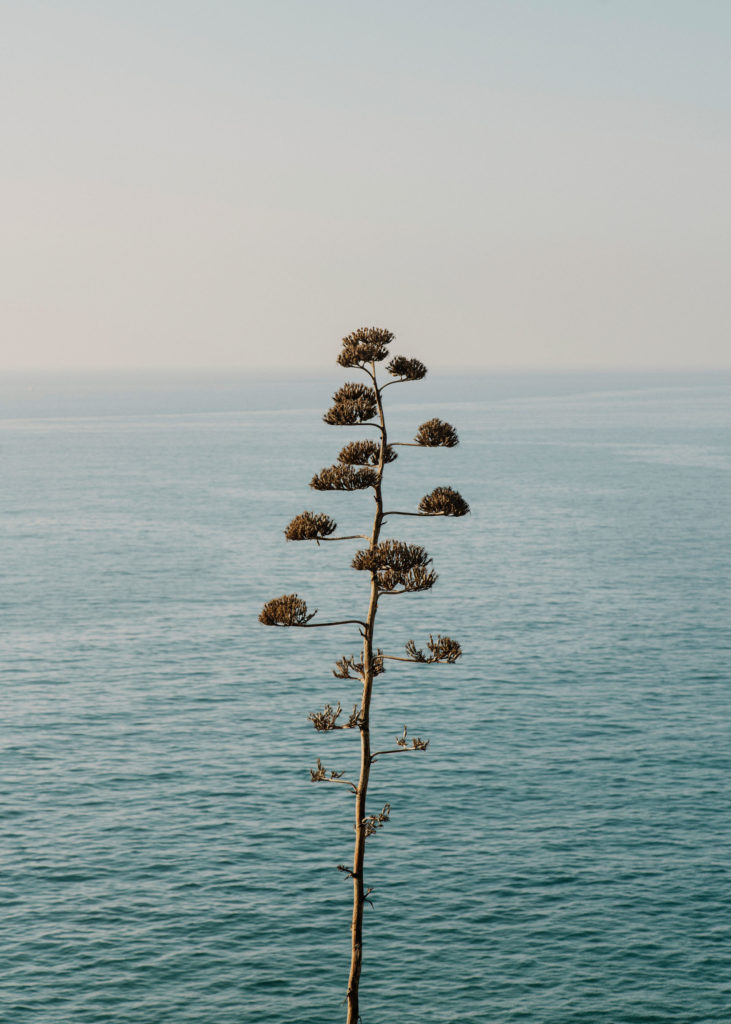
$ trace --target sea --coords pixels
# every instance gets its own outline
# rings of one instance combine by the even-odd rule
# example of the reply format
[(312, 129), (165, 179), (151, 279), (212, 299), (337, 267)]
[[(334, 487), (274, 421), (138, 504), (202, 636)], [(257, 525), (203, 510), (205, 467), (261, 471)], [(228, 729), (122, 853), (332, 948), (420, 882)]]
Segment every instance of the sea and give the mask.
[[(368, 493), (314, 493), (308, 482), (350, 440), (376, 432), (324, 425), (321, 418), (343, 376), (234, 374), (6, 374), (0, 382), (0, 765), (0, 1020), (5, 1024), (334, 1024), (345, 1021), (352, 883), (337, 867), (352, 858), (353, 802), (348, 787), (310, 782), (317, 759), (351, 779), (359, 766), (357, 732), (316, 733), (307, 715), (339, 700), (347, 714), (358, 699), (358, 684), (332, 676), (335, 660), (360, 652), (357, 626), (288, 630), (263, 627), (256, 618), (267, 599), (296, 592), (321, 622), (364, 617), (368, 578), (349, 566), (362, 541), (286, 543), (283, 530), (304, 509), (330, 514), (343, 535), (369, 532), (374, 503)], [(459, 640), (465, 653), (455, 665), (391, 663), (376, 681), (372, 718), (376, 749), (391, 749), (403, 729), (430, 742), (427, 751), (380, 757), (371, 776), (371, 813), (390, 805), (390, 819), (367, 841), (365, 946), (360, 1008), (363, 1024), (700, 1024), (731, 1021), (731, 371), (715, 373), (433, 374), (384, 392), (391, 441), (411, 441), (419, 424), (435, 416), (454, 424), (462, 443), (455, 449), (400, 448), (384, 479), (388, 511), (412, 511), (436, 485), (457, 488), (472, 508), (462, 520), (390, 516), (384, 535), (426, 546), (440, 579), (429, 593), (382, 598), (376, 645), (395, 656), (440, 634)]]

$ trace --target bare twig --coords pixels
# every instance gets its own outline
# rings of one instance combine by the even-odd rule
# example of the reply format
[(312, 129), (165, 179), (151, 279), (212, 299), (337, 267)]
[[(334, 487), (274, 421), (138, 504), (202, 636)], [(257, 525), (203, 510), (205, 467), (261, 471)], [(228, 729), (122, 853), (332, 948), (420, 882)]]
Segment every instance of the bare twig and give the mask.
[(321, 760), (318, 757), (316, 769), (310, 769), (311, 782), (329, 782), (343, 784), (350, 787), (354, 793), (358, 790), (355, 783), (341, 778), (345, 773), (326, 769), (322, 764)]
[(323, 537), (319, 538), (318, 543), (325, 541), (338, 541), (354, 539), (361, 539), (368, 540), (371, 538), (367, 535), (347, 535), (349, 536), (331, 537)]
[(418, 737), (412, 738), (410, 747), (408, 744), (407, 737), (407, 728), (404, 724), (403, 732), (401, 736), (396, 738), (397, 747), (393, 749), (378, 751), (371, 755), (371, 762), (375, 761), (377, 757), (387, 754), (406, 752), (424, 751), (428, 748), (429, 741), (425, 741)]
[[(413, 512), (403, 511), (391, 510), (383, 513), (384, 518), (391, 515), (413, 516), (418, 517), (432, 517), (443, 516), (446, 514), (442, 512), (433, 513)], [(333, 538), (320, 538), (323, 539), (335, 539)]]
[(301, 628), (314, 628), (328, 626), (335, 626), (347, 624), (356, 624), (366, 629), (366, 623), (361, 620), (341, 620), (332, 622), (316, 623), (292, 624)]

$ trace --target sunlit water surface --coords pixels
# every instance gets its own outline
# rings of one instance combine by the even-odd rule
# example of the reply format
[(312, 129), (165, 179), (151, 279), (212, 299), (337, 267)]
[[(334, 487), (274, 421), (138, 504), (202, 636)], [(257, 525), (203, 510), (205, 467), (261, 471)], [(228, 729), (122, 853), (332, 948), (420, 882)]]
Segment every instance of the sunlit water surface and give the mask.
[[(731, 381), (728, 376), (689, 379), (648, 376), (430, 380), (386, 392), (393, 440), (409, 440), (419, 422), (436, 415), (456, 424), (463, 444), (453, 451), (403, 448), (387, 479), (388, 507), (410, 509), (437, 484), (456, 486), (473, 506), (464, 521), (394, 519), (386, 533), (427, 545), (441, 578), (430, 594), (384, 598), (377, 643), (397, 655), (406, 641), (445, 631), (462, 642), (465, 657), (453, 667), (394, 664), (377, 681), (373, 718), (377, 744), (390, 746), (402, 727), (431, 741), (427, 754), (385, 757), (373, 768), (372, 811), (391, 803), (392, 819), (369, 843), (365, 965), (362, 989), (363, 1024), (477, 1022), (488, 1024), (687, 1024), (731, 1021), (730, 607)], [(355, 733), (315, 734), (306, 714), (339, 699), (349, 711), (358, 690), (330, 674), (335, 658), (359, 650), (354, 629), (268, 630), (255, 621), (265, 599), (296, 591), (325, 619), (364, 615), (368, 580), (347, 568), (357, 544), (284, 544), (283, 526), (304, 508), (329, 512), (345, 534), (367, 529), (373, 501), (365, 494), (313, 494), (307, 483), (357, 431), (322, 425), (334, 380), (199, 382), (168, 389), (163, 381), (10, 382), (0, 429), (2, 480), (2, 891), (0, 1019), (10, 1024), (329, 1024), (340, 1022), (349, 955), (350, 883), (335, 867), (352, 856), (352, 801), (344, 787), (310, 784), (308, 770), (318, 757), (352, 777), (358, 763)]]

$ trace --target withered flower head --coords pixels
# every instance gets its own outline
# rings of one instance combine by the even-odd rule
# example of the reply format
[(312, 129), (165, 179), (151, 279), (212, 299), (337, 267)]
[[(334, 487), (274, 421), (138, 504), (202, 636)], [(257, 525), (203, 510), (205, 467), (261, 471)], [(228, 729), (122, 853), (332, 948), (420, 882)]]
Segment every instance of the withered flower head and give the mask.
[(324, 468), (311, 479), (310, 485), (313, 489), (322, 491), (331, 490), (351, 491), (364, 489), (376, 486), (378, 478), (377, 472), (370, 468), (355, 469), (350, 465), (337, 464), (331, 467)]
[(429, 640), (427, 644), (434, 660), (440, 662), (453, 663), (461, 656), (462, 652), (461, 645), (456, 641), (447, 636), (438, 635), (436, 639), (430, 634)]
[(421, 513), (431, 515), (440, 515), (456, 517), (464, 516), (470, 512), (469, 505), (458, 492), (449, 487), (437, 487), (432, 492), (421, 499), (418, 508)]
[(416, 381), (424, 378), (427, 373), (427, 368), (420, 360), (413, 358), (408, 358), (401, 356), (396, 356), (388, 363), (386, 368), (391, 375), (406, 380)]
[(362, 366), (367, 363), (382, 361), (388, 354), (388, 346), (394, 339), (392, 332), (381, 328), (370, 327), (358, 329), (342, 339), (343, 348), (336, 361), (343, 367)]
[(436, 581), (437, 575), (434, 571), (427, 569), (432, 560), (421, 545), (412, 545), (396, 540), (386, 540), (377, 545), (374, 550), (364, 549), (357, 552), (351, 566), (357, 570), (365, 570), (374, 572), (378, 588), (384, 592), (416, 592), (430, 589)]
[(383, 827), (384, 822), (390, 821), (390, 814), (391, 806), (387, 802), (380, 813), (372, 815), (368, 815), (362, 819), (361, 823), (364, 827), (366, 838), (376, 834), (378, 829)]
[(306, 602), (299, 598), (297, 593), (276, 598), (266, 603), (259, 616), (259, 622), (265, 625), (274, 626), (304, 626), (315, 616), (316, 611), (308, 614)]
[(335, 531), (336, 527), (335, 521), (325, 514), (305, 511), (293, 519), (286, 528), (284, 532), (287, 541), (312, 540), (317, 540), (327, 537)]
[(428, 748), (429, 742), (421, 739), (420, 737), (413, 737), (411, 741), (411, 746), (409, 746), (407, 738), (408, 734), (407, 726), (404, 724), (402, 736), (396, 736), (396, 745), (403, 749), (419, 750), (424, 751)]
[(322, 712), (313, 712), (308, 715), (308, 720), (312, 722), (316, 730), (321, 731), (330, 731), (343, 727), (336, 724), (337, 720), (342, 712), (342, 708), (339, 701), (337, 707), (333, 708), (331, 704), (326, 704)]
[[(365, 466), (378, 466), (380, 454), (380, 443), (370, 440), (361, 440), (348, 443), (341, 451), (338, 456), (338, 461), (343, 464)], [(384, 463), (389, 463), (397, 459), (397, 454), (391, 445), (387, 445), (384, 455)]]
[(420, 425), (414, 440), (416, 444), (427, 447), (455, 447), (459, 442), (458, 435), (451, 425), (437, 418), (434, 418)]
[(312, 782), (327, 781), (341, 779), (345, 772), (326, 769), (318, 757), (316, 769), (309, 769)]
[[(345, 656), (337, 660), (333, 674), (336, 678), (347, 679), (363, 679), (364, 675), (364, 660), (360, 660), (356, 661), (354, 656)], [(378, 648), (376, 655), (372, 655), (371, 662), (371, 671), (373, 677), (381, 674), (385, 671), (385, 667), (382, 649)]]
[(415, 661), (423, 663), (434, 663), (438, 662), (453, 663), (461, 656), (462, 652), (460, 644), (449, 637), (438, 635), (435, 639), (431, 633), (427, 645), (430, 652), (429, 656), (425, 656), (423, 649), (417, 649), (412, 639), (405, 646), (407, 654)]
[(348, 382), (341, 387), (333, 396), (333, 406), (323, 415), (323, 421), (331, 425), (352, 425), (362, 423), (373, 418), (377, 411), (377, 404), (375, 392), (371, 387), (360, 383)]
[(339, 701), (337, 705), (334, 709), (329, 703), (325, 705), (323, 711), (314, 712), (308, 715), (308, 720), (312, 722), (316, 730), (321, 731), (327, 731), (357, 728), (361, 722), (360, 710), (357, 704), (353, 705), (352, 712), (348, 716), (344, 724), (336, 724), (342, 712), (342, 708)]

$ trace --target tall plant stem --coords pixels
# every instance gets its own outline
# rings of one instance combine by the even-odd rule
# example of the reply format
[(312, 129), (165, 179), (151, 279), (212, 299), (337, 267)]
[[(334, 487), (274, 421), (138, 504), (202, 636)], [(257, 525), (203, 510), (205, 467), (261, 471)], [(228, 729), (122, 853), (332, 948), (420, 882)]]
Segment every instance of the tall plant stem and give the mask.
[[(363, 687), (360, 718), (361, 752), (360, 773), (355, 795), (355, 842), (352, 874), (353, 884), (352, 944), (351, 963), (347, 994), (347, 1024), (359, 1024), (359, 985), (362, 966), (362, 949), (363, 915), (366, 893), (363, 876), (366, 835), (366, 801), (370, 770), (372, 762), (369, 718), (373, 679), (373, 641), (379, 594), (376, 574), (374, 570), (371, 574), (370, 600), (364, 633), (363, 660)], [(379, 416), (381, 436), (377, 481), (374, 488), (376, 508), (369, 548), (372, 552), (377, 547), (383, 518), (382, 480), (387, 448), (387, 434), (380, 390), (377, 383), (375, 361), (368, 372), (373, 382)]]

